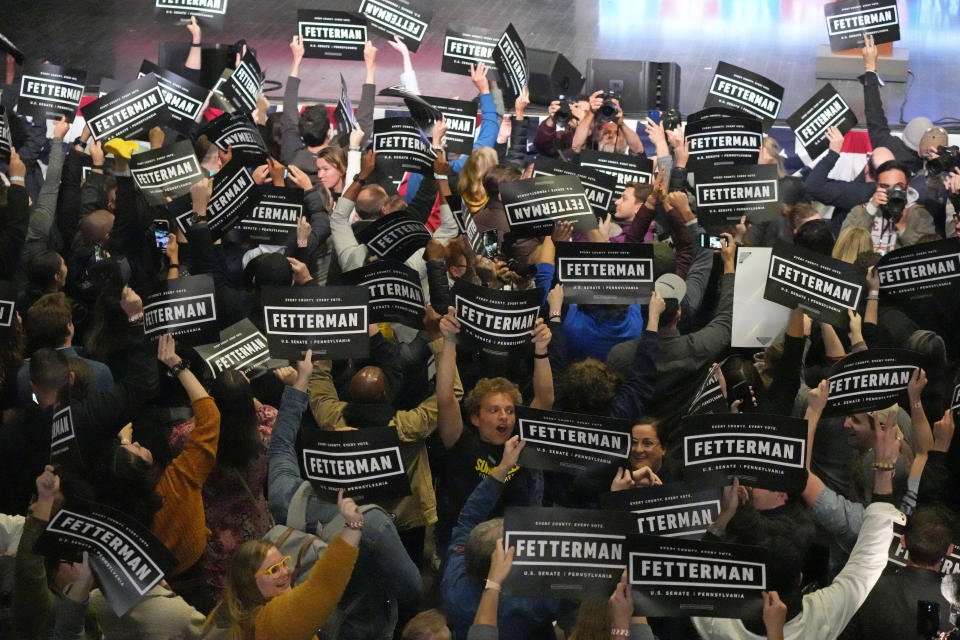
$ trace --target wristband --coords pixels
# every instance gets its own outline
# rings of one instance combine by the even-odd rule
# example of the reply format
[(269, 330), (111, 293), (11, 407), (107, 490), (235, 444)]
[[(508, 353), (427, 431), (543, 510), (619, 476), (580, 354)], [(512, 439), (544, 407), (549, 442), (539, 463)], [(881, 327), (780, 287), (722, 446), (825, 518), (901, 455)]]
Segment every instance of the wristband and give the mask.
[(92, 165), (92, 169), (103, 169), (105, 166), (106, 165), (102, 163), (100, 164), (94, 164)]
[(562, 317), (562, 312), (560, 311), (551, 311), (549, 314), (549, 319), (558, 318)]
[(144, 315), (142, 311), (132, 316), (128, 316), (128, 321), (131, 323), (136, 323), (142, 321)]
[(913, 402), (911, 406), (915, 409), (922, 409), (922, 401)]
[(363, 528), (364, 524), (363, 520), (359, 520), (361, 521), (345, 522), (345, 526), (349, 528), (357, 530)]
[(168, 270), (171, 269), (175, 268), (179, 270), (180, 269), (180, 265), (176, 263), (170, 263), (167, 268)]
[(549, 357), (549, 353), (539, 354), (535, 353), (533, 357), (536, 359), (546, 359)]
[(879, 290), (870, 290), (868, 294), (869, 296), (874, 297), (878, 297), (879, 295)]
[(437, 180), (448, 180), (448, 176), (445, 174), (434, 173), (434, 179)]
[(189, 369), (189, 363), (185, 360), (181, 359), (178, 363), (168, 368), (170, 372), (173, 377), (177, 377), (182, 372)]
[(484, 589), (490, 589), (499, 592), (501, 591), (501, 585), (493, 581), (486, 579)]
[(18, 182), (24, 185), (25, 181), (23, 176), (22, 176), (10, 176), (9, 179), (10, 182)]
[(202, 47), (202, 43), (191, 43), (190, 47)]
[(610, 633), (613, 636), (629, 637), (630, 633), (628, 629), (622, 628), (611, 628)]
[(78, 139), (74, 141), (74, 146), (78, 146), (82, 149), (86, 149), (87, 147), (87, 142)]
[(879, 297), (877, 296), (869, 296), (865, 299), (867, 299), (867, 301), (879, 301)]

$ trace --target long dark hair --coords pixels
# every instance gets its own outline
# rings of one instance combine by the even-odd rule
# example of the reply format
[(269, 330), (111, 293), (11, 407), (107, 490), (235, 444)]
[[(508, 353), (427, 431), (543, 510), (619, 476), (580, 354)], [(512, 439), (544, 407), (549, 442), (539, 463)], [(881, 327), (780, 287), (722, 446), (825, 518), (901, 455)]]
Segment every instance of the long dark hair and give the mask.
[(84, 344), (88, 357), (102, 362), (109, 363), (115, 354), (125, 347), (125, 342), (116, 338), (125, 334), (129, 319), (120, 304), (120, 288), (114, 287), (105, 287), (98, 297), (94, 306), (92, 326)]
[(230, 370), (222, 373), (216, 378), (212, 386), (211, 394), (221, 412), (221, 429), (217, 452), (217, 463), (236, 468), (242, 468), (251, 462), (258, 454), (262, 447), (262, 442), (259, 435), (258, 423), (253, 394), (250, 384), (239, 371)]
[(108, 505), (122, 510), (147, 527), (152, 527), (155, 514), (159, 511), (162, 505), (162, 499), (156, 492), (156, 487), (162, 475), (162, 469), (155, 464), (148, 463), (122, 446), (116, 439), (111, 449), (106, 453), (104, 473), (97, 489), (98, 499)]

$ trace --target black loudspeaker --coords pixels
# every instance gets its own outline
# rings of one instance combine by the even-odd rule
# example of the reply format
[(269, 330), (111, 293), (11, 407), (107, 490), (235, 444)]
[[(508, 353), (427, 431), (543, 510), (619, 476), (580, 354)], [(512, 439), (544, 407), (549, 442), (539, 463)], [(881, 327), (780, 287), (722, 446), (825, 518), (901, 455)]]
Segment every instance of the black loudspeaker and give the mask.
[(591, 93), (598, 90), (613, 91), (620, 95), (620, 102), (625, 114), (632, 115), (642, 115), (649, 110), (666, 110), (672, 108), (679, 108), (680, 92), (680, 68), (677, 63), (667, 62), (634, 61), (590, 58), (587, 62), (586, 93)]
[(558, 52), (545, 49), (527, 48), (527, 61), (529, 73), (529, 90), (531, 104), (547, 105), (561, 94), (571, 98), (578, 94), (583, 87), (584, 79), (582, 75), (571, 62)]
[[(232, 51), (232, 45), (226, 44), (214, 44), (201, 47), (201, 74), (200, 85), (211, 89), (220, 78), (224, 69), (232, 66), (235, 60), (235, 56)], [(190, 48), (189, 43), (181, 42), (160, 42), (157, 65), (161, 67), (181, 74)]]

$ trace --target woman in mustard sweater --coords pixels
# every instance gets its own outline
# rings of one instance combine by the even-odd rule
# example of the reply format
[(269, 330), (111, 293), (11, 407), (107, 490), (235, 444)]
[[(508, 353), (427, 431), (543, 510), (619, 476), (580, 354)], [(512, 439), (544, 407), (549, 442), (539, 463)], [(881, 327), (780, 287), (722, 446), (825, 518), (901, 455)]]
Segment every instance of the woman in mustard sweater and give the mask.
[(363, 522), (363, 515), (352, 499), (344, 498), (341, 490), (338, 500), (339, 509), (347, 524), (340, 536), (333, 541), (313, 566), (306, 581), (291, 589), (292, 572), (289, 557), (284, 557), (274, 545), (260, 541), (248, 541), (241, 545), (231, 560), (224, 599), (208, 619), (206, 629), (227, 626), (229, 640), (310, 640), (331, 615), (349, 580), (357, 557)]

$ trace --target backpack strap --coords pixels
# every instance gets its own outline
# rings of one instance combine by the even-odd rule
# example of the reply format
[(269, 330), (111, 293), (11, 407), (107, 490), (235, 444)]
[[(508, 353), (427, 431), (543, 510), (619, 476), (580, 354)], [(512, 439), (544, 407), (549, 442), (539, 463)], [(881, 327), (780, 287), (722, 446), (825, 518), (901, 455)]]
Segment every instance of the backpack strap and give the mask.
[(312, 487), (309, 481), (304, 480), (297, 489), (288, 505), (286, 525), (300, 531), (305, 531), (307, 507), (309, 497), (312, 492)]

